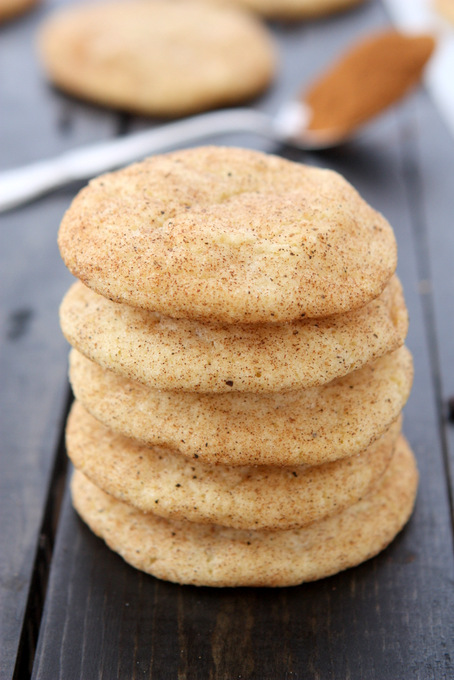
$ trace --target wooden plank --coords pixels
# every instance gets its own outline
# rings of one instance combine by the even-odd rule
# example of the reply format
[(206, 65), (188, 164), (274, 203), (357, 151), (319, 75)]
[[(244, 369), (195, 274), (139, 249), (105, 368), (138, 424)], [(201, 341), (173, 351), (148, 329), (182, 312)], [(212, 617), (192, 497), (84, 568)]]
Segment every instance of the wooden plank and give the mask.
[(0, 65), (2, 80), (0, 99), (2, 110), (2, 124), (0, 128), (0, 140), (2, 151), (0, 162), (2, 168), (18, 166), (58, 154), (65, 150), (92, 140), (111, 136), (118, 129), (118, 115), (99, 107), (87, 105), (60, 93), (49, 84), (39, 58), (38, 42), (39, 28), (48, 15), (60, 5), (70, 4), (70, 0), (54, 0), (40, 6), (32, 12), (15, 21), (1, 26)]
[[(418, 253), (422, 295), (424, 299), (432, 358), (434, 379), (438, 399), (443, 442), (447, 463), (447, 482), (450, 486), (451, 510), (453, 514), (454, 482), (454, 422), (449, 420), (448, 400), (454, 395), (454, 318), (453, 287), (454, 231), (453, 227), (454, 213), (453, 181), (454, 171), (454, 140), (445, 126), (439, 119), (427, 97), (421, 96), (415, 128), (404, 135), (403, 143), (405, 171), (414, 188), (411, 199), (415, 212), (416, 229), (421, 235)], [(419, 163), (421, 158), (427, 160), (424, 164)]]
[[(346, 175), (369, 201), (386, 215), (396, 229), (400, 251), (399, 272), (403, 282), (411, 317), (409, 345), (415, 356), (416, 372), (414, 390), (406, 410), (405, 430), (417, 456), (421, 475), (421, 484), (415, 513), (407, 528), (383, 554), (355, 569), (317, 583), (289, 589), (273, 590), (192, 588), (161, 582), (133, 570), (95, 538), (72, 511), (67, 493), (64, 502), (33, 676), (34, 680), (51, 680), (93, 677), (109, 680), (113, 677), (198, 680), (245, 678), (264, 680), (310, 678), (328, 679), (389, 680), (406, 677), (447, 679), (453, 676), (452, 635), (454, 620), (452, 581), (454, 574), (451, 530), (443, 454), (440, 442), (439, 417), (419, 291), (419, 282), (415, 251), (422, 246), (413, 231), (414, 214), (408, 196), (408, 178), (403, 171), (402, 130), (413, 122), (421, 107), (421, 100), (413, 99), (397, 114), (389, 114), (368, 130), (360, 140), (339, 151), (312, 157), (287, 149), (286, 156), (334, 168)], [(357, 13), (293, 28), (276, 27), (285, 56), (285, 91), (296, 90), (302, 79), (337, 52), (341, 42), (368, 29), (376, 28), (386, 20), (378, 3), (369, 3)], [(434, 158), (417, 159), (420, 169), (429, 176)], [(251, 137), (239, 141), (255, 148), (269, 148)], [(272, 109), (283, 92), (279, 84), (276, 100), (272, 94), (266, 104)], [(434, 199), (427, 192), (425, 204)], [(237, 144), (237, 139), (218, 140)]]
[[(72, 187), (23, 209), (1, 216), (0, 243), (0, 389), (1, 435), (0, 514), (2, 518), (0, 541), (0, 677), (12, 678), (22, 634), (24, 644), (24, 659), (33, 652), (35, 629), (40, 617), (39, 593), (30, 591), (37, 556), (49, 553), (48, 536), (39, 534), (45, 525), (44, 516), (67, 397), (66, 362), (67, 348), (58, 327), (58, 304), (71, 279), (61, 262), (56, 244), (56, 235), (59, 222), (75, 191)], [(79, 144), (114, 134), (118, 125), (118, 116), (72, 102), (52, 91), (46, 83), (35, 56), (35, 31), (50, 6), (43, 7), (1, 28), (0, 53), (0, 104), (3, 122), (0, 128), (1, 166), (12, 167), (57, 153)], [(33, 605), (37, 619), (23, 622), (28, 601)], [(41, 562), (36, 578), (38, 586), (45, 583), (45, 565)]]
[[(57, 265), (58, 278), (51, 266), (56, 263), (55, 234), (51, 222), (38, 232), (35, 221), (40, 215), (40, 209), (32, 212), (24, 210), (4, 221), (0, 235), (0, 249), (2, 256), (0, 304), (2, 311), (2, 324), (0, 344), (1, 410), (2, 473), (0, 483), (0, 513), (3, 519), (0, 542), (1, 600), (1, 636), (2, 640), (1, 671), (6, 678), (14, 667), (39, 537), (56, 447), (60, 434), (61, 420), (67, 392), (64, 376), (64, 367), (66, 348), (59, 335), (56, 304), (69, 279), (65, 271)], [(48, 220), (53, 215), (46, 205), (45, 215)], [(12, 233), (16, 235), (16, 246), (10, 243)]]

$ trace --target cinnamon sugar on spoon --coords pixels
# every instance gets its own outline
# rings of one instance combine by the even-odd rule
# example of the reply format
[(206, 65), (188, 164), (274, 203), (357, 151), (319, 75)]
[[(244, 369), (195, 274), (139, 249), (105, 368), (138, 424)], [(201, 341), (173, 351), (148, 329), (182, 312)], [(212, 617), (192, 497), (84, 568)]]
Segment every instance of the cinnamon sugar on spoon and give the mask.
[(303, 97), (303, 101), (311, 111), (311, 117), (307, 129), (330, 137), (334, 136), (342, 138), (348, 135), (358, 127), (378, 114), (405, 95), (414, 86), (420, 81), (425, 66), (435, 47), (435, 39), (429, 35), (407, 35), (391, 30), (371, 36), (353, 48), (323, 75), (316, 80)]

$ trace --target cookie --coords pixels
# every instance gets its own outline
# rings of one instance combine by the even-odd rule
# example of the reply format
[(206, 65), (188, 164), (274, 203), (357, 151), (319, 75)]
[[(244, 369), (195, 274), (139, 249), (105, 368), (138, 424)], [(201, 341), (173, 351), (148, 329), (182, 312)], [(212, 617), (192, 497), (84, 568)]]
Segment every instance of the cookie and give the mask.
[(345, 314), (323, 319), (309, 319), (287, 324), (239, 325), (206, 324), (187, 320), (178, 320), (113, 302), (94, 292), (79, 282), (72, 286), (63, 301), (60, 311), (61, 328), (70, 344), (101, 366), (157, 389), (205, 392), (268, 392), (301, 389), (324, 384), (358, 369), (402, 345), (407, 331), (408, 317), (399, 280), (394, 276), (381, 296), (361, 309)]
[(439, 12), (440, 15), (449, 22), (454, 25), (454, 4), (453, 0), (434, 0), (433, 4), (435, 9)]
[(72, 482), (73, 503), (78, 513), (97, 535), (103, 538), (109, 546), (133, 566), (159, 578), (184, 584), (215, 586), (289, 586), (326, 577), (367, 560), (385, 548), (402, 528), (411, 514), (416, 493), (418, 475), (413, 455), (404, 439), (399, 438), (395, 453), (387, 471), (371, 493), (358, 502), (341, 512), (302, 528), (283, 531), (250, 531), (165, 519), (151, 513), (146, 514), (102, 491), (79, 472), (75, 473)]
[[(235, 4), (243, 7), (255, 12), (269, 19), (277, 19), (287, 21), (305, 19), (318, 17), (346, 10), (361, 4), (364, 0), (230, 0), (231, 4)], [(225, 3), (227, 0), (216, 0)]]
[(74, 465), (103, 490), (145, 512), (152, 512), (163, 517), (244, 529), (286, 529), (303, 526), (340, 510), (360, 500), (384, 473), (392, 456), (401, 425), (400, 419), (378, 440), (362, 453), (332, 463), (316, 466), (296, 466), (285, 468), (267, 466), (231, 467), (223, 465), (212, 466), (198, 461), (188, 461), (178, 451), (163, 447), (146, 447), (131, 439), (115, 434), (92, 417), (79, 403), (75, 402), (67, 424), (66, 439), (67, 452)]
[(104, 369), (73, 349), (70, 355), (70, 380), (76, 397), (91, 414), (112, 430), (150, 445), (165, 445), (178, 450), (187, 457), (211, 464), (242, 465), (316, 465), (364, 451), (395, 420), (406, 402), (411, 388), (413, 373), (411, 353), (403, 347), (354, 372), (321, 387), (285, 393), (265, 394), (240, 393), (220, 394), (163, 391), (149, 388)]
[(51, 80), (66, 92), (100, 104), (144, 114), (160, 116), (181, 116), (211, 108), (235, 104), (258, 95), (270, 84), (276, 69), (275, 49), (267, 29), (253, 17), (235, 8), (211, 6), (201, 2), (153, 0), (132, 0), (128, 2), (113, 2), (65, 8), (47, 20), (41, 34), (40, 49), (44, 66)]
[(0, 0), (0, 23), (11, 19), (27, 11), (36, 5), (39, 0)]
[(174, 317), (225, 323), (277, 323), (344, 313), (360, 308), (381, 294), (395, 269), (397, 254), (393, 232), (387, 221), (364, 201), (350, 184), (335, 172), (307, 166), (250, 150), (215, 147), (203, 147), (155, 157), (117, 172), (98, 177), (79, 193), (64, 217), (59, 232), (60, 251), (69, 270), (88, 286), (109, 299)]

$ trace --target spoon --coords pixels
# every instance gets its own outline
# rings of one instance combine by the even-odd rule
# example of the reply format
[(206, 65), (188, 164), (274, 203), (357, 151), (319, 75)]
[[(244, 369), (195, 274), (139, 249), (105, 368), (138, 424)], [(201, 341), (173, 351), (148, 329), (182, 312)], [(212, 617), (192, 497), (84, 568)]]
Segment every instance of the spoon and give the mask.
[(431, 36), (405, 36), (394, 31), (387, 31), (362, 42), (352, 49), (305, 93), (300, 98), (284, 102), (275, 116), (252, 109), (237, 108), (210, 112), (141, 132), (74, 150), (53, 159), (41, 161), (24, 167), (0, 173), (0, 212), (16, 207), (51, 190), (65, 185), (73, 181), (86, 179), (152, 154), (221, 134), (240, 132), (250, 133), (305, 150), (320, 150), (334, 147), (345, 141), (373, 117), (398, 100), (420, 80), (423, 69), (434, 48), (435, 42)]

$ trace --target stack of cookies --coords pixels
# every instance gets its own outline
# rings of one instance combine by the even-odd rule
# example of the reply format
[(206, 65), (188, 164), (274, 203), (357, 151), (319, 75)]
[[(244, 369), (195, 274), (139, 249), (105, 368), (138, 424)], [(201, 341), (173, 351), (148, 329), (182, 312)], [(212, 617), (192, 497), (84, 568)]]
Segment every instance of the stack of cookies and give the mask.
[(400, 414), (412, 385), (412, 361), (404, 343), (408, 321), (400, 284), (395, 274), (396, 246), (391, 226), (339, 175), (248, 150), (207, 147), (156, 157), (92, 181), (76, 198), (62, 221), (58, 243), (67, 266), (80, 280), (68, 291), (61, 308), (62, 330), (72, 346), (70, 376), (76, 398), (67, 426), (67, 450), (76, 468), (72, 486), (74, 506), (87, 524), (130, 564), (155, 576), (180, 583), (219, 586), (286, 586), (320, 578), (360, 563), (385, 548), (409, 518), (416, 494), (417, 474), (413, 456), (400, 432)]

